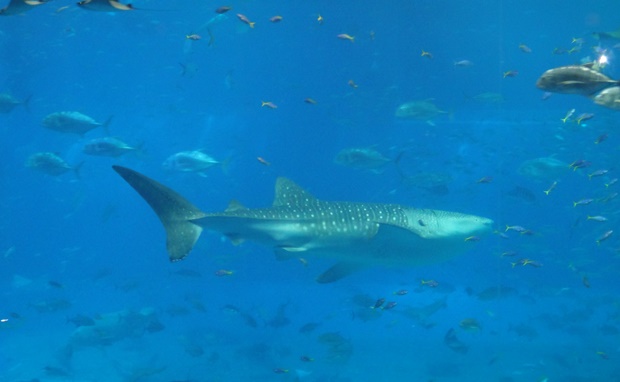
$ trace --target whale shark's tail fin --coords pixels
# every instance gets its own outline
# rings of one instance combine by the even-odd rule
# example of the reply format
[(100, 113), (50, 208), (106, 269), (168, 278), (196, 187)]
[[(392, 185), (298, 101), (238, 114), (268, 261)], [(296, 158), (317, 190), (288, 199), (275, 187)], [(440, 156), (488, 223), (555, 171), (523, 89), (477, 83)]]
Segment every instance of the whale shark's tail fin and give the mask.
[(175, 191), (133, 170), (119, 166), (112, 166), (115, 171), (131, 186), (136, 190), (151, 207), (160, 219), (165, 229), (167, 236), (167, 250), (171, 261), (177, 261), (183, 259), (191, 250), (202, 232), (202, 228), (190, 221), (206, 216), (203, 212)]

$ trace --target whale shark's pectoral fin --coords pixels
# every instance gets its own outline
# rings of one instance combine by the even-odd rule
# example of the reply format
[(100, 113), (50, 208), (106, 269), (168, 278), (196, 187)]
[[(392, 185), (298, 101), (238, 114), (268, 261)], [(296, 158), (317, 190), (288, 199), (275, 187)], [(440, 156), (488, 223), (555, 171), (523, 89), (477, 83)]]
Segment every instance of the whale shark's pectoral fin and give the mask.
[(350, 275), (363, 268), (363, 266), (359, 264), (343, 262), (339, 262), (327, 270), (317, 277), (316, 281), (319, 283), (331, 283), (339, 280)]

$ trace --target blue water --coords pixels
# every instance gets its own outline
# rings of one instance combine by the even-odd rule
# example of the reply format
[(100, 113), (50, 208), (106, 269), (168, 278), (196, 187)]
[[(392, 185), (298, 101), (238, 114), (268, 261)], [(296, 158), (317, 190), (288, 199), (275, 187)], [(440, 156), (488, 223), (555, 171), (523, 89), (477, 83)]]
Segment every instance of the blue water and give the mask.
[[(74, 1), (56, 0), (20, 15), (0, 17), (0, 91), (27, 102), (0, 116), (2, 158), (0, 166), (0, 381), (9, 381), (463, 381), (620, 381), (619, 211), (618, 184), (606, 185), (619, 175), (618, 112), (598, 106), (584, 96), (555, 94), (543, 102), (535, 81), (546, 69), (599, 58), (592, 47), (604, 48), (611, 61), (603, 72), (619, 79), (617, 40), (597, 41), (591, 33), (617, 30), (618, 2), (416, 1), (365, 2), (353, 1), (239, 1), (222, 17), (213, 12), (221, 4), (190, 0), (174, 2), (135, 0), (135, 11), (109, 13), (81, 10)], [(325, 260), (277, 262), (271, 250), (250, 242), (235, 246), (216, 233), (204, 233), (191, 255), (181, 262), (168, 262), (164, 231), (146, 203), (110, 168), (114, 164), (133, 168), (174, 188), (206, 211), (222, 211), (233, 197), (249, 207), (270, 206), (276, 177), (287, 176), (321, 199), (390, 203), (476, 214), (494, 219), (496, 232), (469, 243), (469, 251), (451, 260), (428, 267), (369, 268), (332, 284), (318, 284), (313, 280), (332, 264)], [(116, 158), (87, 156), (81, 150), (89, 140), (107, 135), (102, 127), (80, 136), (44, 129), (42, 118), (57, 111), (78, 111), (102, 122), (113, 116), (108, 133), (144, 150)], [(161, 163), (176, 152), (199, 149), (225, 163), (199, 174), (164, 171)], [(334, 164), (336, 153), (350, 147), (372, 148), (399, 163), (389, 163), (378, 173)], [(28, 157), (37, 152), (54, 152), (81, 171), (53, 177), (24, 166)], [(399, 104), (426, 99), (445, 112), (426, 121), (395, 118)], [(554, 158), (566, 165), (556, 172), (533, 176), (522, 164), (537, 158)], [(80, 315), (96, 322), (88, 344), (78, 343), (84, 328), (70, 322)], [(562, 120), (570, 109), (596, 116), (580, 123)], [(584, 38), (582, 51), (554, 56), (553, 49), (574, 47), (573, 38)], [(391, 310), (370, 309), (379, 297), (399, 303)], [(490, 92), (503, 95), (503, 102), (476, 101), (474, 96)], [(572, 172), (567, 164), (583, 158), (592, 165)], [(530, 236), (504, 229), (518, 224), (533, 232)], [(236, 12), (256, 22), (254, 29), (238, 20)], [(460, 348), (444, 338), (453, 328)], [(335, 37), (343, 32), (355, 37), (354, 43)], [(510, 264), (530, 258), (540, 266)], [(473, 67), (456, 67), (458, 60), (471, 60)], [(589, 205), (572, 205), (584, 197), (594, 199)], [(598, 245), (596, 240), (609, 230), (616, 231)], [(606, 216), (606, 223), (586, 219), (593, 215)], [(278, 109), (261, 107), (262, 100), (275, 103)], [(518, 70), (517, 76), (503, 78), (504, 71)], [(436, 280), (437, 287), (422, 285), (421, 280)], [(268, 22), (276, 14), (283, 15), (280, 23)], [(229, 276), (215, 276), (222, 269), (234, 272)], [(609, 173), (589, 179), (600, 168)], [(477, 183), (482, 177), (492, 177), (491, 183)], [(195, 32), (201, 40), (185, 39)], [(605, 133), (609, 139), (594, 144)]]

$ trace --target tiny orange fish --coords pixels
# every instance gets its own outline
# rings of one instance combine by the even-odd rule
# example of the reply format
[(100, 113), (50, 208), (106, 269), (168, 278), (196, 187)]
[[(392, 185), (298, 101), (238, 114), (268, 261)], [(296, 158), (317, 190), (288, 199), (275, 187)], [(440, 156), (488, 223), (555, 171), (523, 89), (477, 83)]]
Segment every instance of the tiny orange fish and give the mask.
[(186, 39), (193, 40), (200, 40), (201, 38), (201, 36), (197, 34), (189, 34), (191, 35), (186, 35)]
[(358, 88), (358, 86), (353, 80), (349, 80), (348, 83), (348, 85), (352, 87), (353, 88)]
[(354, 42), (355, 38), (356, 37), (346, 34), (340, 34), (336, 36), (340, 39), (347, 40)]
[(230, 270), (222, 269), (215, 271), (215, 275), (219, 277), (229, 276), (233, 275), (234, 272)]
[(317, 18), (317, 22), (320, 24), (323, 24), (324, 20), (325, 19), (321, 16), (323, 15), (318, 14)]
[(532, 53), (532, 52), (531, 48), (524, 44), (520, 44), (519, 47), (520, 50), (525, 53)]
[(422, 50), (421, 57), (427, 57), (429, 59), (433, 59), (433, 57), (432, 53)]
[(312, 104), (317, 104), (317, 101), (312, 98), (305, 98), (304, 101), (305, 103)]
[(254, 28), (255, 22), (251, 22), (245, 15), (241, 14), (237, 14), (238, 19), (243, 22), (250, 26), (250, 28)]
[(491, 183), (493, 181), (493, 177), (491, 176), (486, 176), (481, 178), (476, 182), (479, 183)]
[(262, 107), (266, 107), (272, 109), (277, 109), (277, 105), (272, 102), (268, 101), (262, 101), (261, 106)]
[(279, 22), (283, 20), (283, 17), (279, 15), (275, 15), (277, 16), (274, 16), (269, 19), (271, 21), (269, 22), (275, 23)]

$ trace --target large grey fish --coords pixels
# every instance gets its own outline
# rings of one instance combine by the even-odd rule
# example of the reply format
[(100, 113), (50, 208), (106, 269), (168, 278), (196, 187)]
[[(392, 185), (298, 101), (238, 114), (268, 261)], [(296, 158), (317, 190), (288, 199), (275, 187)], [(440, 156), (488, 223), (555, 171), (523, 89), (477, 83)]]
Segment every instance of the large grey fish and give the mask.
[(588, 65), (571, 65), (550, 69), (543, 73), (537, 81), (536, 86), (540, 89), (550, 92), (568, 94), (575, 94), (589, 96), (608, 87), (620, 84), (619, 82), (612, 79), (598, 71), (590, 68)]
[(11, 95), (7, 93), (2, 93), (0, 96), (0, 113), (8, 113), (12, 111), (16, 106), (20, 105), (24, 105), (28, 110), (28, 104), (30, 97), (22, 101), (18, 100)]
[(34, 6), (44, 4), (49, 0), (10, 0), (8, 5), (0, 9), (0, 15), (5, 16), (16, 15), (21, 14), (34, 8)]
[(77, 2), (77, 5), (82, 8), (88, 10), (105, 12), (124, 11), (134, 10), (135, 8), (130, 4), (124, 4), (118, 1), (114, 0), (85, 0)]
[(439, 262), (451, 258), (470, 247), (472, 243), (464, 241), (467, 237), (481, 234), (490, 230), (492, 220), (482, 217), (454, 212), (415, 208), (394, 204), (332, 202), (319, 200), (290, 180), (283, 178), (277, 178), (273, 205), (267, 208), (249, 209), (242, 206), (237, 202), (232, 202), (225, 211), (217, 213), (204, 213), (175, 191), (133, 170), (113, 165), (114, 170), (126, 180), (149, 204), (162, 222), (167, 234), (167, 249), (171, 261), (183, 259), (192, 249), (204, 228), (222, 233), (237, 245), (247, 239), (274, 248), (279, 259), (315, 256), (336, 260), (337, 264), (319, 276), (318, 281), (323, 283), (335, 281), (361, 268), (377, 265), (392, 266), (417, 265)]
[(158, 319), (156, 311), (151, 308), (144, 308), (138, 311), (130, 310), (126, 310), (98, 315), (90, 325), (80, 325), (72, 332), (66, 345), (57, 355), (58, 360), (65, 366), (69, 366), (73, 355), (76, 350), (81, 350), (90, 347), (101, 348), (129, 338), (140, 338), (146, 333), (154, 333), (163, 330), (164, 327)]
[(354, 168), (361, 170), (367, 170), (376, 173), (382, 173), (387, 164), (394, 162), (397, 163), (400, 156), (396, 159), (388, 158), (373, 148), (347, 148), (340, 151), (335, 157), (334, 162), (339, 165)]
[(58, 176), (70, 171), (74, 171), (77, 177), (79, 178), (79, 171), (83, 162), (75, 166), (69, 165), (66, 161), (56, 154), (51, 152), (39, 152), (31, 155), (27, 160), (25, 166), (52, 176)]
[(395, 113), (395, 117), (406, 119), (415, 119), (425, 121), (430, 125), (434, 126), (433, 118), (440, 115), (449, 113), (440, 109), (431, 101), (434, 99), (427, 99), (425, 100), (411, 101), (403, 104), (398, 107)]
[(43, 121), (43, 126), (49, 129), (65, 133), (70, 133), (82, 135), (91, 130), (101, 126), (106, 129), (111, 121), (111, 116), (106, 122), (102, 123), (98, 122), (92, 118), (79, 112), (73, 111), (65, 111), (61, 112), (55, 112), (46, 116)]
[(596, 104), (612, 109), (616, 110), (620, 110), (620, 86), (613, 86), (605, 89), (596, 95), (593, 99)]

